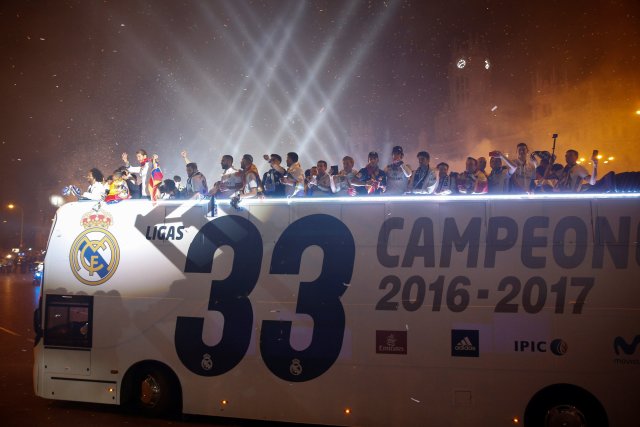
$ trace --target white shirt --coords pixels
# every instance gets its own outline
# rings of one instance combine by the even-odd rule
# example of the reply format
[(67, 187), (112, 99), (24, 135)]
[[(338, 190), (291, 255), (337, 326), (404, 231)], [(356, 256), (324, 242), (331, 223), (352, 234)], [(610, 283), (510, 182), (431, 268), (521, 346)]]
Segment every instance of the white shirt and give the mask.
[(582, 165), (578, 164), (574, 164), (573, 166), (565, 166), (562, 176), (558, 184), (559, 191), (570, 192), (578, 192), (582, 183), (583, 179), (589, 175), (588, 171)]
[(250, 172), (246, 174), (246, 181), (243, 188), (243, 193), (246, 194), (250, 194), (252, 190), (258, 187), (257, 176), (253, 173)]
[(515, 159), (512, 163), (516, 165), (516, 170), (513, 174), (512, 181), (515, 187), (511, 189), (515, 192), (528, 192), (530, 188), (531, 181), (535, 179), (536, 175), (536, 165), (530, 161), (528, 159), (524, 162), (519, 159)]
[(292, 178), (296, 181), (294, 185), (286, 185), (285, 189), (285, 193), (287, 197), (296, 196), (304, 196), (304, 171), (298, 161), (290, 166), (287, 170), (287, 175)]
[(100, 200), (104, 199), (107, 190), (104, 184), (96, 181), (93, 184), (89, 186), (87, 191), (81, 196), (91, 200)]
[(333, 177), (334, 181), (336, 185), (337, 189), (336, 195), (342, 197), (350, 196), (349, 195), (350, 182), (356, 179), (355, 174), (356, 176), (356, 171), (352, 169), (348, 174), (343, 170), (337, 175)]
[(408, 184), (411, 173), (407, 177), (407, 173), (404, 168), (406, 167), (409, 172), (410, 170), (409, 166), (402, 163), (397, 164), (390, 164), (385, 168), (386, 178), (386, 189), (384, 193), (386, 195), (403, 195), (408, 189)]
[(148, 192), (149, 174), (151, 172), (150, 167), (151, 160), (149, 160), (142, 166), (128, 166), (127, 168), (130, 173), (134, 173), (138, 174), (140, 180), (142, 185), (141, 192), (142, 196), (145, 197), (149, 196)]
[(232, 167), (227, 168), (221, 176), (219, 183), (225, 188), (220, 190), (219, 190), (215, 197), (224, 198), (230, 198), (237, 190), (238, 186), (242, 185), (242, 177), (238, 174), (238, 170), (237, 170)]

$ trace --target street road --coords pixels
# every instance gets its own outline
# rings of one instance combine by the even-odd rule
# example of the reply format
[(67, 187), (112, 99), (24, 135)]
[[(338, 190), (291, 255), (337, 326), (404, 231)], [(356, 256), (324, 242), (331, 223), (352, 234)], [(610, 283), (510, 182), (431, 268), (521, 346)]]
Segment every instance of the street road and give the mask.
[(247, 426), (263, 427), (272, 423), (242, 421), (216, 418), (191, 416), (176, 420), (151, 419), (126, 413), (117, 406), (47, 400), (34, 395), (32, 380), (33, 352), (34, 334), (32, 325), (33, 313), (39, 297), (39, 287), (32, 284), (32, 276), (25, 274), (0, 274), (0, 423), (3, 427), (24, 426), (44, 426), (51, 427), (72, 425), (97, 427), (126, 425), (145, 426)]

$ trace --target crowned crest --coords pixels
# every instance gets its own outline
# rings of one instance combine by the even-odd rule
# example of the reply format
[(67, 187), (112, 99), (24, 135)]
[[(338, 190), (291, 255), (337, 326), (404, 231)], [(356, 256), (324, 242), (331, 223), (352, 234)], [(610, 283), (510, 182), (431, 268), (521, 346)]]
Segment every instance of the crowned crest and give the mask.
[(96, 211), (93, 210), (84, 214), (81, 219), (81, 224), (85, 229), (96, 228), (101, 228), (108, 229), (112, 225), (113, 219), (112, 215), (109, 213), (100, 209)]
[(69, 256), (69, 261), (74, 275), (81, 283), (92, 286), (100, 285), (107, 282), (114, 274), (118, 266), (120, 258), (120, 251), (116, 237), (107, 230), (113, 224), (113, 215), (101, 209), (99, 205), (83, 215), (80, 222), (84, 229), (76, 238), (70, 249)]

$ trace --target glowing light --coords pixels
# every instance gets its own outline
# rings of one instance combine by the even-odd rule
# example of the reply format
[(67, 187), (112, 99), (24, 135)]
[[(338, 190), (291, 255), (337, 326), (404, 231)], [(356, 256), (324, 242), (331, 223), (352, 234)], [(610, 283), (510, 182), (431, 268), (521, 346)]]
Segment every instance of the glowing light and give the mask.
[(580, 162), (584, 162), (586, 160), (583, 156), (581, 159), (580, 157)]
[(14, 209), (16, 206), (13, 204), (11, 203), (6, 206), (10, 209)]
[(55, 195), (53, 195), (50, 196), (50, 202), (53, 206), (58, 207), (62, 206), (64, 204), (64, 200), (62, 196), (53, 194)]
[(518, 417), (514, 417), (512, 420), (513, 423), (515, 424), (519, 424), (520, 421)]
[(615, 157), (611, 156), (607, 159), (610, 161), (614, 160), (614, 158)]
[(11, 259), (13, 257), (11, 256), (13, 255), (10, 254), (6, 255), (7, 260), (8, 259)]
[(487, 59), (485, 59), (484, 64), (484, 68), (487, 70), (489, 70), (491, 65), (490, 66), (490, 61)]
[(345, 415), (350, 415), (351, 413), (351, 409), (349, 408), (345, 408), (344, 411)]
[(456, 64), (457, 68), (462, 69), (466, 66), (466, 60), (464, 59), (459, 59)]
[(228, 401), (223, 399), (222, 401), (221, 399), (221, 405), (225, 406), (226, 405), (228, 404)]
[(595, 158), (600, 159), (604, 158), (603, 157), (602, 155), (599, 155)]
[(635, 114), (638, 115), (640, 115), (640, 110), (636, 110)]
[(606, 164), (610, 162), (607, 160), (604, 161), (605, 165)]

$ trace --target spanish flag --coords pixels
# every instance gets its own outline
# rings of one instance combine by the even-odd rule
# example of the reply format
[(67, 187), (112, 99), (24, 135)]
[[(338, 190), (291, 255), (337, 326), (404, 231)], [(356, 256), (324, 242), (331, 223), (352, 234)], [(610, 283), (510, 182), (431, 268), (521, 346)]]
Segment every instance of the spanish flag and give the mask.
[(163, 174), (159, 166), (160, 165), (155, 164), (156, 167), (151, 172), (148, 184), (148, 193), (150, 196), (152, 201), (156, 201), (159, 195), (159, 191), (158, 187), (163, 181)]

